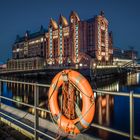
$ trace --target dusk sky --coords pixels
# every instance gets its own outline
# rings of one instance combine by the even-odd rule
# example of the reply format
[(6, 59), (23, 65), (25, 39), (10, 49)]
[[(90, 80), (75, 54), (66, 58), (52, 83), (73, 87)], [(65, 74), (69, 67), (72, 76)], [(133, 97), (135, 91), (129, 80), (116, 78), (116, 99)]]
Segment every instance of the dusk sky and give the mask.
[(30, 30), (32, 32), (38, 31), (42, 24), (46, 29), (48, 26), (48, 24), (51, 17), (57, 21), (60, 14), (64, 15), (69, 20), (69, 15), (72, 10), (76, 11), (81, 19), (87, 19), (99, 14), (102, 9), (105, 13), (105, 15), (109, 22), (109, 31), (113, 31), (114, 43), (114, 47), (124, 48), (128, 48), (132, 46), (137, 50), (138, 50), (140, 55), (140, 26), (140, 0), (0, 0), (0, 57), (0, 61), (6, 62), (7, 58), (11, 58), (11, 53), (12, 45), (16, 39), (16, 35), (24, 36), (26, 30)]

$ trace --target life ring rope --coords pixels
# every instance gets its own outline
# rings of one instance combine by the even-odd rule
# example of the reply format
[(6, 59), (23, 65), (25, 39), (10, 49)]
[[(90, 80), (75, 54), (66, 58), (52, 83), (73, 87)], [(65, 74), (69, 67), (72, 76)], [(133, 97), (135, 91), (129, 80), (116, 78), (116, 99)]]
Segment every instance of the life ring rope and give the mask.
[(74, 84), (69, 78), (70, 84), (71, 82), (76, 89), (77, 89), (83, 94), (87, 97), (91, 99), (94, 97), (90, 97), (87, 95), (81, 90), (75, 85), (77, 84)]
[(56, 90), (57, 85), (61, 76), (62, 75), (59, 76), (54, 88), (53, 89), (53, 90), (48, 100), (48, 103), (49, 101), (53, 95), (55, 90)]
[(92, 102), (92, 103), (89, 108), (85, 113), (80, 119), (79, 121), (83, 119), (84, 117), (84, 115), (85, 117), (91, 108), (95, 103), (96, 102)]
[[(92, 103), (89, 108), (82, 117), (81, 116), (79, 121), (83, 119), (85, 115), (89, 112), (90, 109), (94, 104), (96, 102), (92, 101)], [(77, 89), (81, 92), (83, 93), (82, 94), (83, 94), (88, 97), (88, 98), (92, 99), (92, 97), (90, 97), (85, 94), (84, 93), (85, 92), (83, 92), (77, 87)], [(72, 81), (70, 82), (75, 86), (76, 86)], [(65, 89), (66, 88), (62, 89), (65, 90)], [(75, 103), (76, 105), (76, 102)]]
[[(75, 71), (71, 70), (65, 70), (61, 72), (57, 74), (58, 75), (54, 78), (49, 90), (49, 96), (48, 100), (50, 108), (51, 116), (52, 120), (54, 119), (57, 123), (59, 127), (65, 130), (65, 132), (76, 134), (80, 133), (80, 131), (88, 127), (90, 124), (94, 116), (95, 110), (95, 105), (93, 92), (88, 82), (82, 75)], [(84, 104), (84, 107), (82, 104), (82, 110), (80, 110), (81, 112), (79, 116), (73, 120), (66, 118), (63, 113), (65, 112), (66, 113), (70, 111), (69, 108), (65, 107), (65, 108), (69, 110), (63, 112), (62, 109), (63, 104), (61, 104), (61, 109), (60, 106), (58, 104), (58, 89), (62, 86), (63, 88), (62, 90), (67, 93), (68, 93), (69, 90), (61, 85), (65, 84), (63, 83), (67, 82), (71, 84), (75, 90), (76, 89), (78, 92), (78, 93), (82, 95), (82, 100)], [(70, 105), (72, 100), (73, 104), (77, 104), (77, 102), (71, 98), (70, 99), (68, 94), (68, 102), (70, 102), (66, 105)], [(81, 83), (79, 82), (83, 79), (84, 80), (86, 80)], [(86, 86), (87, 87), (89, 88), (87, 92)], [(73, 77), (74, 76), (71, 74), (75, 74), (75, 77)], [(82, 84), (85, 85), (83, 88)], [(71, 78), (68, 76), (72, 76)], [(63, 103), (66, 103), (64, 102), (60, 101)], [(87, 103), (87, 104), (84, 103), (88, 102)], [(55, 104), (52, 103), (54, 102)], [(53, 122), (55, 123), (54, 120)], [(75, 94), (74, 96), (76, 96)], [(62, 98), (61, 100), (63, 100)], [(67, 97), (67, 94), (66, 95)], [(65, 99), (65, 96), (64, 97)]]
[[(90, 97), (87, 95), (82, 91), (69, 79), (69, 80), (73, 85), (76, 89), (77, 89), (83, 94), (87, 97), (91, 99), (93, 99), (93, 98), (94, 97)], [(80, 119), (79, 121), (83, 119), (85, 115), (89, 112), (90, 109), (94, 104), (95, 103), (94, 100), (92, 100), (92, 103), (89, 108), (85, 113)]]

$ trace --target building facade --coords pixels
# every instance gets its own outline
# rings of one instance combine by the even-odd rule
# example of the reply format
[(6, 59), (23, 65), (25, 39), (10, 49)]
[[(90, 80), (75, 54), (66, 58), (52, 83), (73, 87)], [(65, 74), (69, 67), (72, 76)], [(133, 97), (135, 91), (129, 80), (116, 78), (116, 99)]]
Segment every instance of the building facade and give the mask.
[(129, 50), (125, 50), (124, 54), (127, 59), (132, 59), (133, 60), (138, 59), (138, 51), (134, 50), (135, 49), (131, 49)]
[[(69, 21), (62, 15), (59, 16), (58, 22), (51, 18), (48, 26), (48, 30), (45, 30), (41, 25), (40, 31), (31, 34), (28, 30), (23, 38), (18, 36), (13, 46), (12, 51), (12, 58), (8, 61), (7, 65), (9, 69), (27, 69), (27, 68), (31, 69), (47, 67), (52, 66), (81, 66), (88, 67), (92, 58), (98, 64), (107, 64), (112, 63), (113, 55), (113, 40), (112, 33), (109, 33), (108, 29), (108, 25), (109, 25), (108, 21), (105, 17), (103, 12), (96, 16), (90, 19), (86, 20), (81, 20), (76, 12), (72, 11), (70, 14)], [(40, 63), (40, 65), (37, 64)]]

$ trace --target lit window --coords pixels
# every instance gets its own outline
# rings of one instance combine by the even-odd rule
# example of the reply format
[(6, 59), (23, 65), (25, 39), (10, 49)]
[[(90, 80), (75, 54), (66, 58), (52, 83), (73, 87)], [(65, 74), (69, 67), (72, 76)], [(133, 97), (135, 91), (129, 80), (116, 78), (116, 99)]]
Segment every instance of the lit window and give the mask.
[(43, 42), (43, 38), (41, 38), (41, 42)]

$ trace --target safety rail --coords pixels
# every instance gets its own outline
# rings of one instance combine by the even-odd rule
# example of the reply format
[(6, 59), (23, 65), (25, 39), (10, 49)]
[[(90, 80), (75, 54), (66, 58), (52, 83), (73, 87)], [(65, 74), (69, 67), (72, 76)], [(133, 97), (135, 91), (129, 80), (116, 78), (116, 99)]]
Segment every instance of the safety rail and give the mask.
[[(46, 112), (48, 113), (52, 113), (49, 110), (38, 107), (39, 99), (39, 94), (38, 87), (50, 87), (50, 85), (46, 84), (31, 83), (18, 81), (6, 80), (4, 80), (0, 79), (0, 110), (1, 108), (1, 99), (5, 99), (5, 100), (20, 104), (20, 105), (24, 105), (25, 106), (34, 108), (35, 112), (34, 117), (34, 127), (32, 127), (29, 125), (23, 122), (19, 121), (19, 120), (12, 117), (6, 114), (7, 113), (0, 112), (0, 114), (20, 124), (20, 125), (24, 125), (23, 126), (28, 128), (33, 131), (34, 131), (34, 139), (37, 140), (38, 140), (38, 136), (39, 138), (38, 134), (44, 135), (44, 136), (49, 138), (53, 140), (57, 139), (43, 132), (38, 129), (39, 117), (38, 111), (40, 111), (38, 110)], [(21, 84), (34, 86), (34, 105), (29, 104), (22, 102), (12, 99), (5, 97), (1, 95), (2, 82), (12, 83)]]
[(135, 136), (134, 133), (134, 98), (139, 98), (140, 100), (140, 94), (136, 94), (135, 92), (135, 94), (131, 91), (130, 93), (120, 92), (112, 92), (108, 91), (96, 90), (93, 89), (94, 92), (106, 95), (110, 95), (119, 96), (129, 97), (129, 101), (130, 113), (129, 112), (130, 116), (130, 133), (123, 132), (121, 131), (106, 127), (98, 125), (99, 124), (94, 124), (94, 123), (90, 125), (96, 128), (104, 130), (110, 132), (121, 135), (122, 136), (130, 138), (130, 140), (137, 139), (135, 140), (140, 140), (140, 136)]
[[(38, 140), (39, 136), (39, 134), (49, 138), (53, 140), (57, 139), (43, 132), (38, 129), (39, 128), (38, 126), (39, 116), (38, 112), (39, 110), (42, 111), (49, 113), (52, 113), (49, 110), (41, 108), (37, 105), (39, 105), (39, 92), (38, 87), (45, 87), (47, 88), (51, 86), (49, 84), (45, 84), (33, 83), (17, 81), (9, 80), (0, 79), (0, 110), (1, 108), (1, 99), (5, 99), (5, 100), (20, 104), (25, 106), (34, 108), (35, 112), (34, 117), (34, 127), (31, 126), (23, 122), (22, 122), (15, 118), (6, 114), (7, 113), (0, 112), (0, 114), (18, 123), (23, 126), (28, 128), (33, 131), (34, 131), (34, 139), (37, 140)], [(29, 104), (12, 99), (5, 97), (1, 95), (2, 87), (2, 82), (10, 83), (14, 83), (28, 85), (34, 86), (34, 105)], [(93, 89), (94, 92), (107, 95), (120, 96), (130, 97), (129, 98), (130, 114), (130, 133), (123, 132), (119, 130), (114, 129), (104, 126), (98, 125), (100, 124), (92, 123), (91, 126), (100, 129), (116, 134), (129, 138), (131, 139), (129, 140), (137, 139), (135, 140), (140, 140), (140, 136), (138, 136), (134, 135), (134, 98), (140, 98), (140, 94), (135, 94), (132, 92), (128, 93), (120, 92), (114, 92), (98, 90)], [(0, 118), (2, 117), (1, 115)]]

